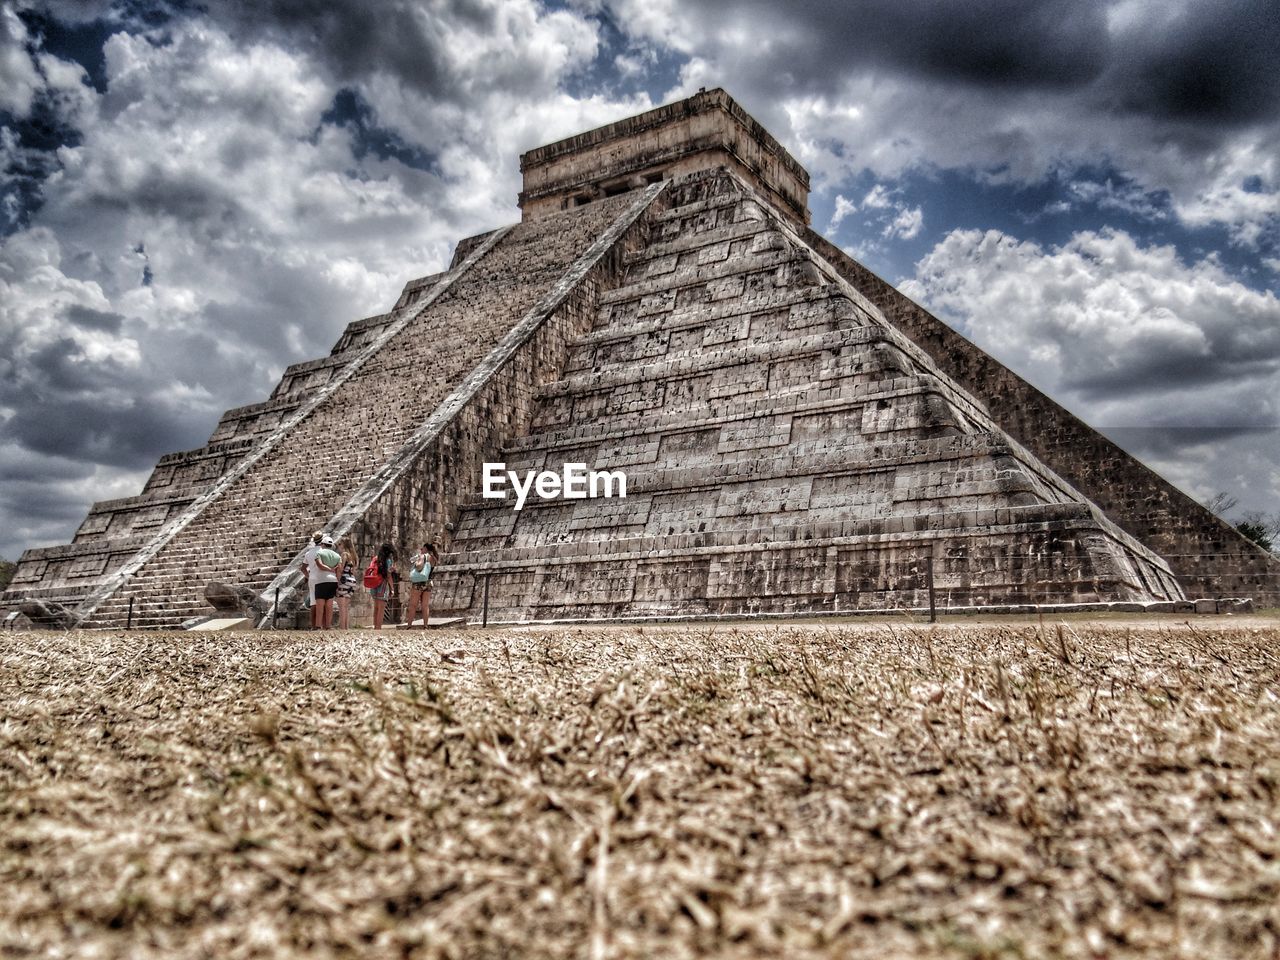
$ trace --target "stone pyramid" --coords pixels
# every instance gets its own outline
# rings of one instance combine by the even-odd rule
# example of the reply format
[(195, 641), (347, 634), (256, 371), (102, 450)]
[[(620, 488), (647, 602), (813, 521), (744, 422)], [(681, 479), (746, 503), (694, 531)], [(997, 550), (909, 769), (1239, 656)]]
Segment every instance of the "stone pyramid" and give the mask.
[[(521, 223), (461, 242), (448, 272), (412, 281), (389, 313), (351, 323), (328, 357), (288, 367), (270, 400), (228, 411), (204, 448), (162, 457), (140, 497), (96, 503), (70, 545), (26, 551), (3, 605), (51, 622), (123, 626), (170, 627), (211, 612), (204, 593), (211, 582), (236, 586), (245, 609), (264, 625), (298, 605), (300, 552), (314, 528), (353, 537), (364, 560), (382, 543), (442, 542), (447, 552), (433, 591), (433, 609), (508, 621), (849, 612), (923, 606), (929, 572), (943, 609), (1101, 603), (1171, 604), (1193, 596), (1248, 596), (1275, 603), (1280, 564), (809, 229), (808, 174), (723, 91), (715, 90), (524, 154)], [(514, 502), (480, 497), (482, 466), (499, 461), (512, 471), (558, 471), (568, 462), (627, 474), (627, 496)]]

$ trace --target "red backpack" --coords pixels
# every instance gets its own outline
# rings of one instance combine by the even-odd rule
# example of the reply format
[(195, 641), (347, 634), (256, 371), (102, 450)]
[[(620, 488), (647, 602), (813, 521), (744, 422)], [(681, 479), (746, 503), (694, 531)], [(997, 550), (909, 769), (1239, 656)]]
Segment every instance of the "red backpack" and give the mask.
[(378, 567), (377, 557), (375, 556), (370, 561), (363, 574), (363, 584), (366, 588), (375, 589), (381, 586), (384, 582), (384, 578)]

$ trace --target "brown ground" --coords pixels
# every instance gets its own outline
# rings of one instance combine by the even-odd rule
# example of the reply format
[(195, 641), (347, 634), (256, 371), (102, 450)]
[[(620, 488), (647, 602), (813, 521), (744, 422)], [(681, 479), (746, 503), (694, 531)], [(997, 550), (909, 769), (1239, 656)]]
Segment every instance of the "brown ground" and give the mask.
[(1280, 629), (1273, 620), (939, 625), (734, 625), (325, 635), (9, 635), (0, 639), (0, 956), (203, 957), (355, 956), (390, 957), (1276, 957), (1280, 948)]

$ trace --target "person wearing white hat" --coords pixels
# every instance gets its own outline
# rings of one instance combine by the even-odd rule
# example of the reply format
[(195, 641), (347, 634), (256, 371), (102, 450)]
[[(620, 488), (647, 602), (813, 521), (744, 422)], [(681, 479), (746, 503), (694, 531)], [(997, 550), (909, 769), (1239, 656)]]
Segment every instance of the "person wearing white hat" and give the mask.
[(341, 555), (334, 549), (334, 539), (326, 534), (322, 538), (314, 559), (314, 591), (316, 602), (313, 626), (324, 630), (330, 626), (332, 617), (332, 606), (338, 590), (338, 568), (342, 561)]

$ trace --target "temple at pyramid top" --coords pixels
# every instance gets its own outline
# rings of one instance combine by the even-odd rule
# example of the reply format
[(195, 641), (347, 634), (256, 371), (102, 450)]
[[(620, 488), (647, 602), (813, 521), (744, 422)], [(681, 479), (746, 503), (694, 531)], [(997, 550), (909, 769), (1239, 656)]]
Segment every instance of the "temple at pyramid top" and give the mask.
[(700, 92), (686, 99), (528, 151), (520, 157), (524, 183), (519, 202), (525, 220), (578, 206), (702, 170), (724, 168), (738, 175), (785, 216), (800, 226), (808, 225), (809, 174), (770, 134), (721, 88)]

